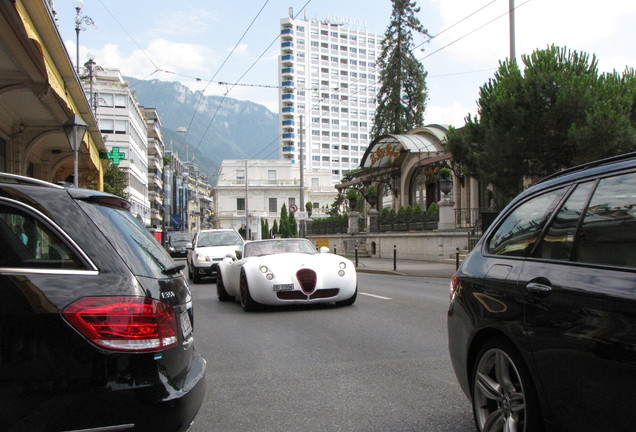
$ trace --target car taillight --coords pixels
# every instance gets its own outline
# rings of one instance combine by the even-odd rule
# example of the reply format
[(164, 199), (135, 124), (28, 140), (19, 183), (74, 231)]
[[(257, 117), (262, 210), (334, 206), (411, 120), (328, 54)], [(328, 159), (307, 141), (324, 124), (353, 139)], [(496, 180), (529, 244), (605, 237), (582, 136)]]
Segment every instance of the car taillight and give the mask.
[(453, 300), (457, 290), (459, 286), (459, 277), (457, 273), (456, 273), (452, 276), (450, 284), (450, 297), (451, 301)]
[(177, 344), (177, 320), (175, 312), (171, 305), (150, 298), (118, 296), (114, 297), (87, 297), (80, 299), (66, 307), (61, 314), (76, 330), (98, 346), (112, 350), (142, 352), (157, 351), (173, 346)]

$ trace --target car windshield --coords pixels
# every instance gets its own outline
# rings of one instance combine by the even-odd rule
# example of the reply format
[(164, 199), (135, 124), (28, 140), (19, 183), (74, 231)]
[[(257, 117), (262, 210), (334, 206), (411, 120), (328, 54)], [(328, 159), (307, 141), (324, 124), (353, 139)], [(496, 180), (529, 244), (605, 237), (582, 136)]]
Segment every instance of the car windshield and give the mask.
[(197, 247), (225, 246), (239, 245), (243, 243), (243, 242), (239, 234), (233, 231), (210, 231), (208, 232), (201, 232), (198, 239), (197, 243)]
[(318, 252), (310, 241), (303, 239), (294, 239), (292, 240), (267, 240), (250, 242), (245, 244), (244, 249), (244, 257), (257, 256), (285, 253), (296, 253), (315, 254)]
[(191, 234), (186, 232), (182, 233), (178, 232), (180, 233), (172, 233), (170, 237), (171, 237), (171, 241), (176, 242), (176, 241), (189, 242), (191, 241)]

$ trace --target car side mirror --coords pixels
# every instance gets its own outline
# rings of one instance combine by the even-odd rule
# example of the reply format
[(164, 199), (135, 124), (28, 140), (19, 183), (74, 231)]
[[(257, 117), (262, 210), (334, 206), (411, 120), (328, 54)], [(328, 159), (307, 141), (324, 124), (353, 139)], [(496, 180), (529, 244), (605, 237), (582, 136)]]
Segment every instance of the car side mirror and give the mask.
[(320, 246), (319, 252), (322, 253), (329, 253), (329, 248), (324, 246), (322, 246), (321, 248)]
[[(242, 251), (238, 250), (236, 250), (235, 253), (236, 259), (241, 259), (242, 257)], [(230, 253), (229, 255), (231, 255)]]

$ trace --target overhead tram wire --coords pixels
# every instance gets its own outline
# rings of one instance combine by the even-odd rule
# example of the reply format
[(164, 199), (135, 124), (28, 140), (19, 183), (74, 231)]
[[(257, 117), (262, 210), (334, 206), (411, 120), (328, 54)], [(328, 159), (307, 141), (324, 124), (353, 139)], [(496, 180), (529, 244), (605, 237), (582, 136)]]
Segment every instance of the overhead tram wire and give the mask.
[[(269, 2), (269, 0), (265, 0), (265, 3), (261, 7), (249, 25), (235, 45), (219, 67), (213, 76), (201, 92), (192, 116), (189, 123), (185, 133), (184, 139), (184, 143), (186, 142), (192, 125), (195, 118), (204, 95), (205, 91), (210, 85), (224, 66), (236, 50), (264, 9)], [(206, 131), (207, 134), (207, 128)]]
[[(261, 59), (269, 50), (280, 37), (280, 33), (279, 31), (275, 38), (259, 56), (241, 76), (231, 87), (227, 89), (222, 98), (215, 112), (208, 125), (199, 142), (194, 149), (194, 154), (196, 152), (203, 141), (206, 135), (217, 115), (221, 106), (229, 93), (233, 88), (237, 86), (240, 82), (251, 70)], [(292, 19), (292, 21), (296, 19), (298, 15), (304, 11), (307, 6), (312, 0), (307, 0), (303, 6), (298, 12)]]
[[(498, 0), (492, 0), (445, 29), (432, 36), (426, 41), (418, 45), (411, 49), (413, 53), (416, 49), (445, 32), (451, 29), (472, 16), (476, 14), (497, 1)], [(309, 110), (310, 113), (320, 107), (321, 104), (327, 99), (331, 100), (331, 95), (340, 93), (343, 88), (337, 88), (334, 92), (318, 100)], [(267, 148), (278, 141), (281, 137), (280, 134), (251, 158), (254, 159)], [(359, 94), (368, 90), (369, 84), (363, 88), (349, 95), (352, 96), (359, 95)], [(283, 145), (281, 144), (263, 158), (258, 160), (264, 160), (272, 154), (280, 150)], [(438, 76), (446, 76), (480, 72), (484, 70), (478, 71), (471, 71), (454, 74), (440, 75)], [(313, 123), (309, 120), (301, 133), (308, 131), (312, 124)], [(326, 113), (320, 113), (318, 117), (320, 120), (331, 111), (327, 111)], [(327, 104), (331, 107), (339, 104), (343, 101), (340, 98), (336, 104), (331, 103)], [(379, 67), (377, 66), (369, 73), (379, 73)], [(354, 84), (358, 83), (364, 78), (359, 78), (350, 84)], [(380, 81), (376, 79), (375, 83), (369, 85), (379, 85)], [(308, 89), (314, 91), (319, 89)], [(491, 22), (484, 24), (487, 25)]]
[[(506, 11), (506, 12), (496, 17), (482, 25), (469, 32), (447, 44), (443, 46), (429, 54), (421, 58), (420, 61), (422, 61), (432, 56), (459, 41), (480, 30), (498, 20), (508, 15), (511, 11)], [(527, 0), (518, 6), (517, 4), (513, 10), (516, 10), (532, 0)]]

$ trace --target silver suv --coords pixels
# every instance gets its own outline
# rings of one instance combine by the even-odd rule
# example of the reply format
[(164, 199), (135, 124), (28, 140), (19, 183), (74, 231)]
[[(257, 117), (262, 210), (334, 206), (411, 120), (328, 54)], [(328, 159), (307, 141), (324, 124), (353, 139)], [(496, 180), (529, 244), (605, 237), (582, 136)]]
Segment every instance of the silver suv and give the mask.
[(218, 263), (224, 259), (228, 253), (235, 254), (235, 251), (243, 246), (244, 240), (236, 230), (232, 229), (214, 229), (198, 231), (192, 242), (192, 247), (188, 252), (187, 258), (188, 276), (195, 283), (199, 283), (202, 277), (216, 277)]

